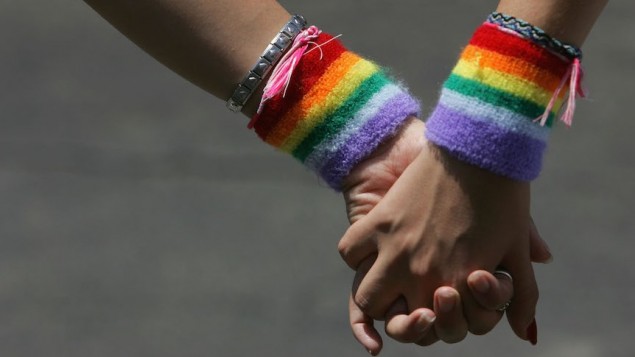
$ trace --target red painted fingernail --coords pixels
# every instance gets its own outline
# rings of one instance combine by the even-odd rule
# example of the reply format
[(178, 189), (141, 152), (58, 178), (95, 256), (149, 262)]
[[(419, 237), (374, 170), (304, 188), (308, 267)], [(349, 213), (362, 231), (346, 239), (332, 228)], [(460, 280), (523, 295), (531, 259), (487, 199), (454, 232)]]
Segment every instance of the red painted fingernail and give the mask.
[(537, 343), (537, 326), (535, 318), (534, 318), (531, 323), (527, 329), (527, 337), (529, 341), (532, 345), (536, 345)]

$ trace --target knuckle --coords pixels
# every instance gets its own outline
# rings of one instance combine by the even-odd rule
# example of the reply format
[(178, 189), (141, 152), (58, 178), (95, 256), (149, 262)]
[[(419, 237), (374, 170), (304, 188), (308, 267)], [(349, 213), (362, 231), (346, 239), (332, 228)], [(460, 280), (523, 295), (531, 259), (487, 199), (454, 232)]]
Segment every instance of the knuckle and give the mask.
[(338, 243), (337, 248), (339, 253), (342, 258), (346, 261), (350, 254), (350, 245), (347, 239), (346, 238), (342, 238)]
[(361, 311), (367, 314), (370, 312), (371, 308), (371, 301), (365, 295), (357, 293), (353, 298), (354, 303), (356, 304)]

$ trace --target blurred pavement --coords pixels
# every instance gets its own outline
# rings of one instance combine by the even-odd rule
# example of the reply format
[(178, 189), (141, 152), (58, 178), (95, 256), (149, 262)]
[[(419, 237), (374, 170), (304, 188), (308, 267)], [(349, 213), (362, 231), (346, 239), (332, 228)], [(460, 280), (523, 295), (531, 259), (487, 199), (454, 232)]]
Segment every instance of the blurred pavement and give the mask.
[[(143, 53), (78, 0), (0, 1), (0, 277), (0, 356), (96, 357), (141, 356), (367, 356), (348, 332), (346, 300), (352, 273), (340, 260), (335, 244), (347, 226), (342, 200), (296, 162), (261, 143), (246, 127), (246, 118), (229, 113), (221, 102), (178, 77)], [(555, 356), (560, 357), (633, 356), (635, 348), (635, 266), (631, 261), (635, 247), (635, 121), (627, 104), (632, 101), (635, 72), (635, 1), (612, 0), (586, 44), (586, 82), (592, 100), (579, 102), (573, 129), (559, 128), (553, 136), (543, 176), (534, 185), (533, 216), (556, 256), (553, 264), (536, 268), (542, 295), (538, 311), (539, 345), (534, 347), (515, 338), (504, 321), (487, 337), (470, 336), (464, 343), (423, 348), (388, 341), (382, 356)], [(353, 49), (395, 69), (430, 110), (436, 100), (437, 91), (471, 32), (495, 6), (495, 1), (338, 1), (283, 1), (286, 7), (330, 32), (344, 34), (343, 41)]]

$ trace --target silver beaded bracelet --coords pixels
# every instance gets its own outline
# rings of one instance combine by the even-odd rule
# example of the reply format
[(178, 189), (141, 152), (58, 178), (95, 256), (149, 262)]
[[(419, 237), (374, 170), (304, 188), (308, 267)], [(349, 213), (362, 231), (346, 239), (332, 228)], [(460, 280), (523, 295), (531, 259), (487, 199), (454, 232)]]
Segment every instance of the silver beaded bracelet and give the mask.
[(283, 27), (266, 48), (254, 66), (245, 77), (238, 85), (232, 96), (228, 100), (226, 104), (229, 109), (234, 112), (239, 112), (265, 77), (267, 76), (274, 66), (293, 42), (294, 38), (304, 30), (306, 26), (306, 21), (304, 17), (300, 15), (293, 15), (288, 23)]

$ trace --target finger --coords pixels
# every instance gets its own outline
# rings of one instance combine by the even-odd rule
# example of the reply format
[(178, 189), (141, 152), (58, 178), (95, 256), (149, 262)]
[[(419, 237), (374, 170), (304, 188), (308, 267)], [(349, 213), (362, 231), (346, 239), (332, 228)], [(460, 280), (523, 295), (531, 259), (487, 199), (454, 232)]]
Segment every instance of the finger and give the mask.
[(532, 218), (530, 221), (530, 255), (533, 262), (549, 264), (553, 259), (553, 257), (547, 244), (542, 238)]
[(407, 343), (416, 342), (423, 338), (433, 325), (436, 317), (433, 311), (429, 309), (423, 308), (418, 309), (409, 314), (407, 305), (404, 298), (400, 297), (390, 308), (386, 316), (385, 332), (390, 337), (400, 342)]
[(480, 306), (490, 311), (494, 311), (512, 299), (514, 291), (513, 285), (513, 281), (503, 275), (498, 274), (494, 275), (484, 270), (478, 270), (471, 273), (467, 279), (468, 286), (470, 289), (472, 296)]
[[(364, 270), (369, 267), (366, 266), (362, 269), (358, 269), (355, 280), (358, 286), (354, 286), (353, 295), (354, 301), (363, 312), (376, 320), (383, 320), (386, 315), (389, 308), (400, 296), (398, 289), (399, 282), (395, 279), (390, 278), (395, 275), (390, 273), (389, 269), (384, 266), (386, 263), (380, 259), (376, 259), (366, 274)], [(368, 260), (364, 260), (362, 265), (367, 265)]]
[(434, 324), (434, 329), (438, 338), (447, 343), (454, 343), (462, 341), (466, 337), (468, 330), (468, 324), (463, 314), (461, 299), (459, 293), (455, 289), (448, 287), (440, 287), (435, 291), (434, 298), (434, 310), (437, 317)]
[(373, 320), (362, 312), (354, 302), (352, 296), (349, 297), (349, 316), (350, 324), (353, 334), (356, 339), (371, 355), (375, 356), (380, 353), (383, 343), (381, 336), (375, 328)]
[(340, 240), (338, 244), (338, 250), (342, 258), (350, 268), (356, 270), (363, 259), (377, 252), (377, 244), (374, 238), (374, 228), (367, 222), (371, 222), (367, 219), (361, 219), (350, 226)]
[[(381, 351), (383, 344), (382, 338), (378, 332), (374, 327), (374, 322), (372, 318), (364, 314), (355, 303), (353, 299), (353, 295), (350, 295), (349, 300), (349, 315), (351, 328), (354, 336), (363, 347), (372, 355), (376, 355)], [(356, 291), (359, 283), (370, 269), (375, 261), (376, 256), (372, 256), (365, 259), (360, 263), (359, 268), (354, 279), (352, 291)]]
[(376, 255), (371, 255), (360, 262), (354, 276), (352, 287), (352, 291), (353, 297), (358, 289), (360, 284), (367, 274), (372, 267), (376, 259)]
[[(468, 324), (468, 331), (476, 335), (483, 335), (491, 331), (496, 326), (503, 316), (499, 311), (496, 311), (496, 307), (501, 305), (489, 303), (485, 307), (470, 290), (473, 288), (467, 288), (462, 295), (463, 305), (463, 312), (466, 317)], [(493, 299), (490, 297), (486, 297), (485, 300)], [(497, 300), (502, 298), (493, 298)], [(465, 284), (469, 286), (469, 282)], [(493, 280), (497, 280), (494, 277)]]
[(479, 306), (476, 308), (469, 309), (470, 313), (469, 318), (469, 331), (476, 335), (482, 335), (487, 333), (493, 329), (499, 322), (503, 315), (498, 309), (513, 298), (513, 281), (501, 274), (494, 275), (486, 271), (480, 270), (471, 273), (466, 280), (471, 293), (471, 296)]
[(514, 278), (514, 297), (510, 306), (506, 311), (509, 323), (516, 335), (525, 340), (529, 340), (533, 343), (531, 334), (532, 324), (534, 320), (536, 307), (538, 300), (539, 294), (532, 266), (528, 259), (524, 259), (524, 262), (517, 259), (513, 259), (509, 262), (505, 262), (505, 265)]
[(429, 346), (439, 341), (439, 339), (436, 335), (435, 329), (434, 328), (429, 330), (425, 333), (424, 337), (418, 341), (414, 343), (421, 346)]

